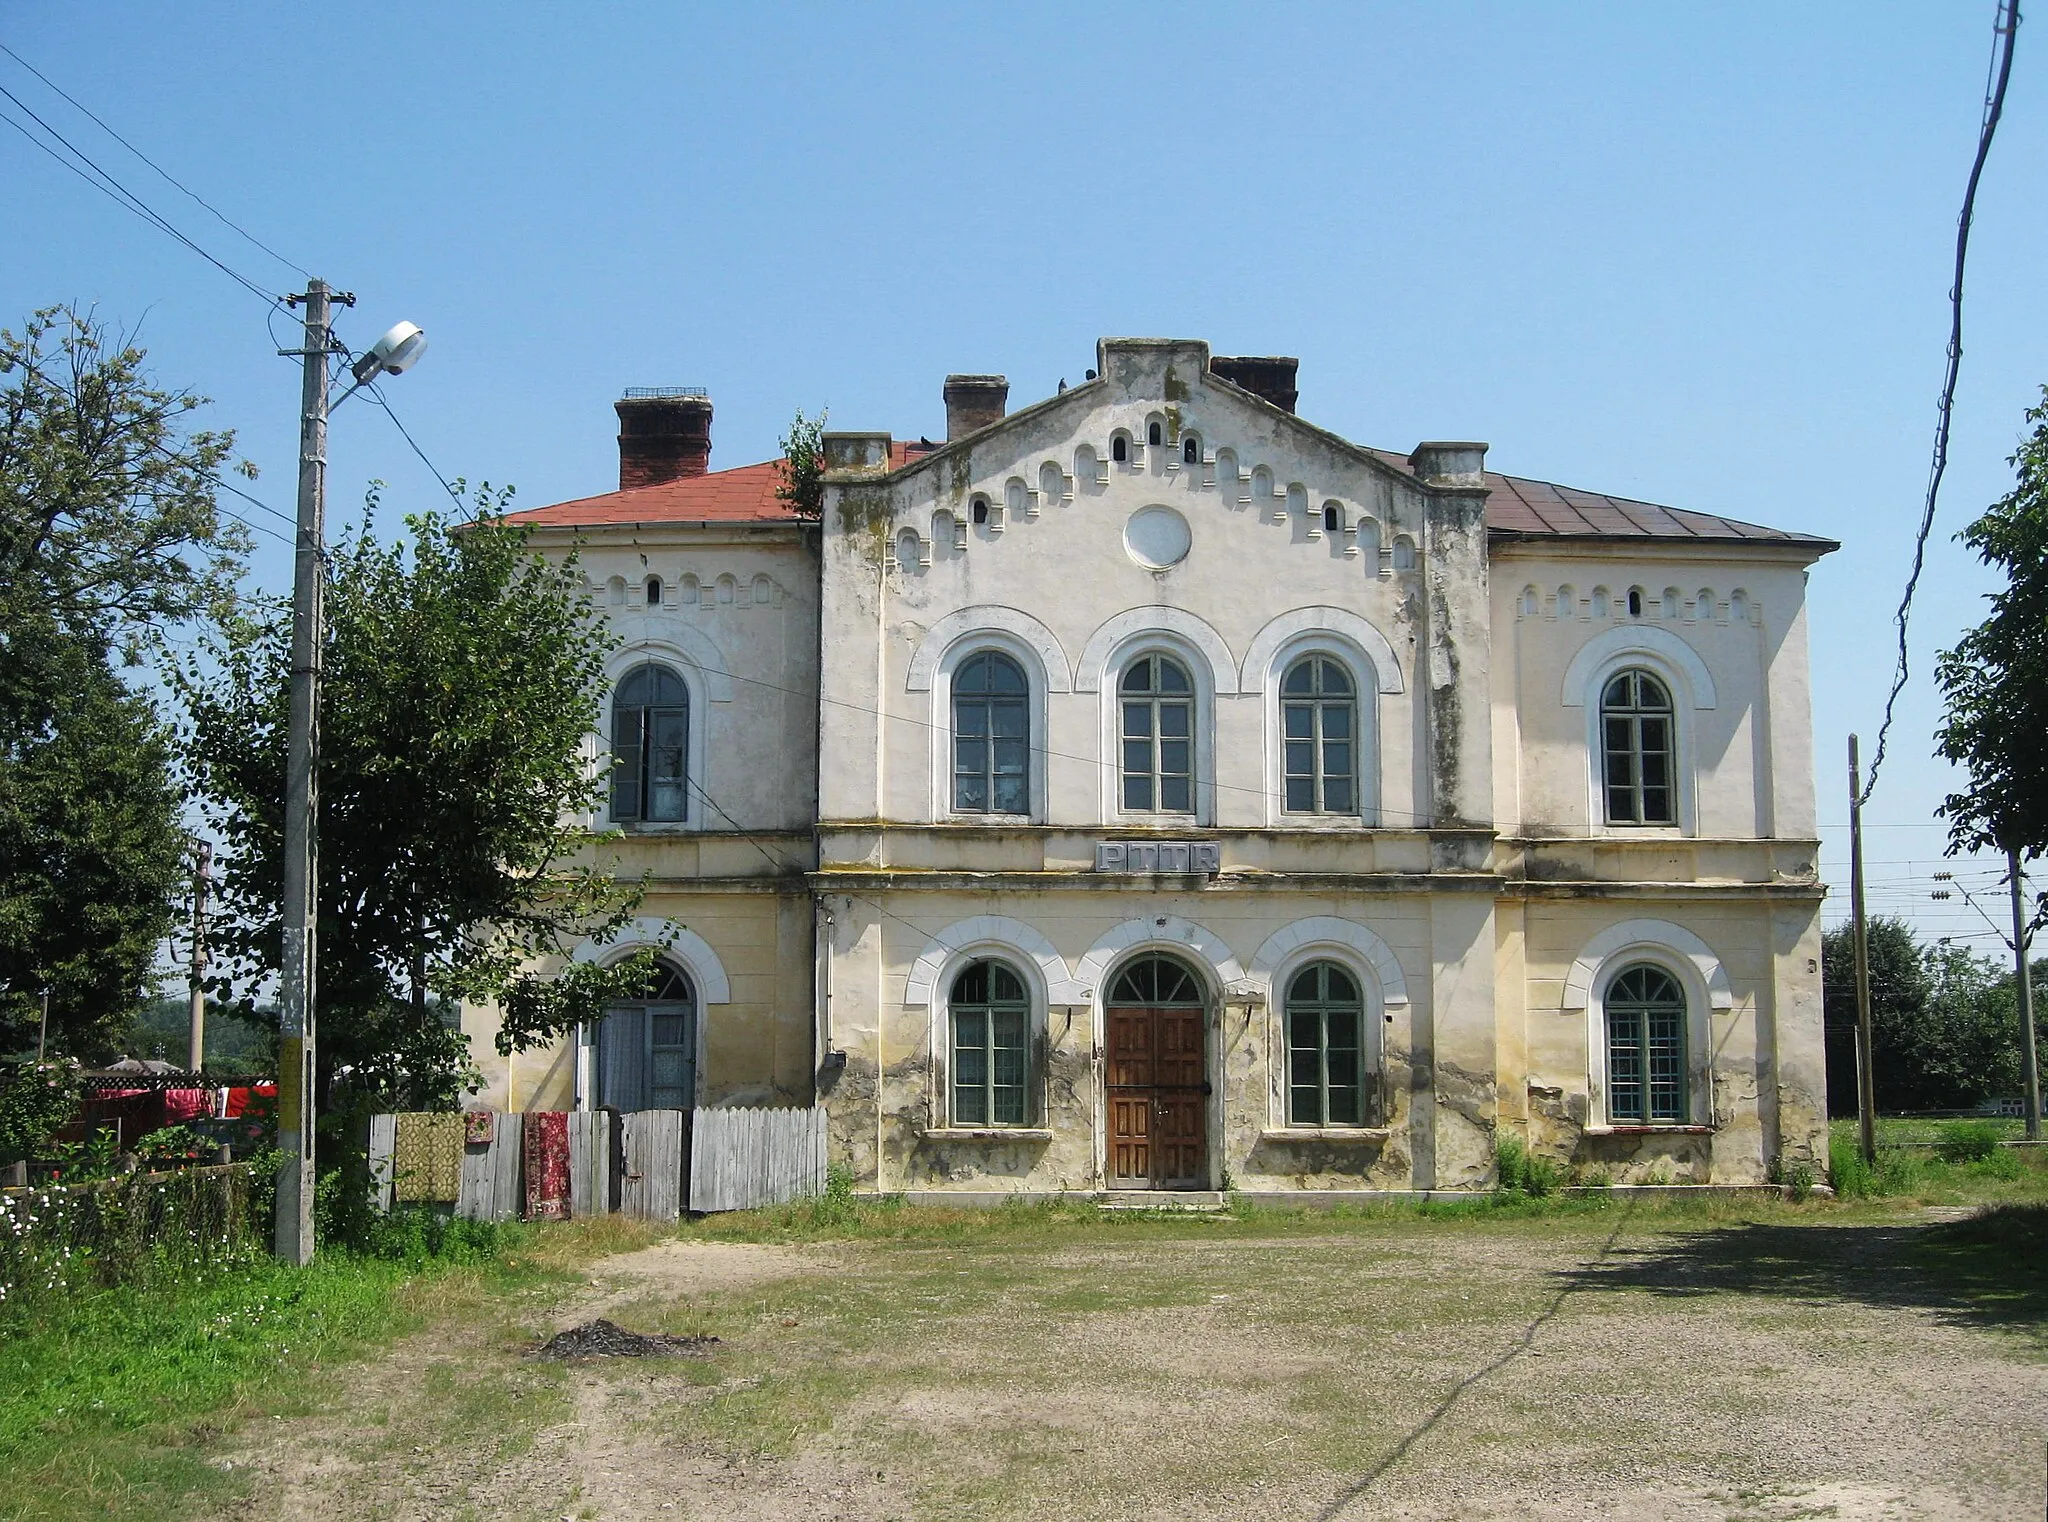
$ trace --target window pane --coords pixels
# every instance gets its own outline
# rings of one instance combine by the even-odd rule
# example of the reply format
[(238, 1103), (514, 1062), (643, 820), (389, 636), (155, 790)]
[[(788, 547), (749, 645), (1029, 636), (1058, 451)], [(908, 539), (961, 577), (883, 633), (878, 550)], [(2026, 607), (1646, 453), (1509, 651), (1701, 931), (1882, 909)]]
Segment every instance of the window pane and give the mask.
[(982, 773), (985, 769), (986, 741), (977, 737), (962, 737), (955, 740), (955, 771), (962, 773)]
[(1026, 682), (1020, 667), (1008, 657), (993, 655), (986, 657), (989, 664), (987, 681), (990, 690), (1004, 694), (1021, 693), (1027, 691)]
[(1297, 663), (1288, 670), (1283, 683), (1283, 692), (1290, 694), (1308, 694), (1314, 690), (1314, 673), (1312, 661), (1302, 661)]
[(1142, 658), (1132, 663), (1126, 670), (1121, 685), (1121, 690), (1127, 693), (1147, 693), (1153, 691), (1152, 680), (1152, 661)]
[(1284, 732), (1286, 737), (1292, 739), (1309, 739), (1313, 737), (1313, 708), (1306, 704), (1287, 704), (1284, 710)]
[(1184, 813), (1192, 812), (1191, 795), (1189, 781), (1185, 776), (1162, 778), (1160, 784), (1161, 812)]
[(995, 1003), (1023, 1003), (1027, 997), (1026, 990), (1022, 980), (1013, 969), (1000, 963), (984, 963), (988, 978), (988, 999)]
[(991, 963), (978, 962), (972, 964), (961, 972), (954, 984), (951, 997), (955, 1005), (989, 1003), (990, 991)]
[(1641, 822), (1668, 824), (1674, 822), (1675, 817), (1672, 811), (1668, 789), (1647, 787), (1643, 788), (1643, 806)]
[(1149, 737), (1152, 732), (1152, 706), (1148, 703), (1125, 703), (1123, 707), (1123, 734), (1127, 737)]
[(1682, 1035), (1682, 1013), (1666, 1008), (1654, 1008), (1647, 1012), (1649, 1116), (1655, 1122), (1679, 1122), (1683, 1120), (1684, 1059)]
[(1309, 740), (1287, 741), (1284, 747), (1285, 771), (1288, 776), (1310, 777), (1313, 772), (1314, 742)]
[(1324, 811), (1339, 814), (1351, 814), (1357, 812), (1350, 779), (1346, 777), (1338, 777), (1325, 781)]
[(1167, 693), (1188, 693), (1192, 691), (1190, 680), (1185, 670), (1177, 663), (1162, 657), (1158, 659), (1158, 690)]
[(1352, 772), (1351, 747), (1347, 741), (1326, 741), (1324, 746), (1323, 761), (1325, 777), (1348, 777)]
[(1325, 704), (1322, 709), (1323, 731), (1325, 737), (1332, 739), (1350, 739), (1352, 711), (1348, 704)]
[(962, 774), (956, 777), (955, 809), (965, 812), (986, 812), (989, 808), (989, 784), (985, 775), (977, 772)]
[(1129, 811), (1148, 812), (1152, 810), (1152, 779), (1148, 776), (1127, 776), (1124, 785), (1124, 808)]
[(985, 735), (989, 732), (989, 708), (985, 702), (961, 700), (955, 704), (955, 731), (957, 735), (977, 737)]
[(1182, 703), (1163, 703), (1158, 704), (1159, 733), (1163, 736), (1185, 738), (1191, 735), (1191, 713), (1189, 705)]
[(993, 704), (990, 716), (990, 732), (1000, 737), (1021, 738), (1027, 734), (1026, 710), (1022, 704), (1011, 702), (998, 702)]
[(615, 710), (613, 755), (615, 763), (612, 797), (612, 817), (618, 821), (640, 818), (641, 764), (640, 734), (644, 710), (639, 708), (620, 708)]
[(1610, 1010), (1608, 1014), (1608, 1070), (1610, 1119), (1617, 1122), (1639, 1123), (1644, 1120), (1643, 1067), (1639, 1017), (1632, 1012)]
[(1321, 664), (1321, 690), (1328, 695), (1351, 695), (1353, 688), (1349, 673), (1337, 662), (1325, 659)]
[(1123, 769), (1127, 775), (1132, 777), (1149, 775), (1152, 769), (1152, 746), (1148, 740), (1125, 740), (1123, 748)]
[(1021, 776), (1000, 776), (995, 781), (993, 810), (1000, 813), (1024, 814), (1029, 812), (1028, 786), (1027, 779)]
[(994, 746), (993, 769), (999, 776), (1021, 776), (1026, 770), (1028, 750), (1024, 741), (1020, 739), (997, 740)]
[(1159, 744), (1159, 769), (1163, 777), (1167, 775), (1185, 776), (1189, 771), (1190, 746), (1186, 740), (1162, 740)]
[(1292, 812), (1313, 812), (1315, 808), (1314, 785), (1313, 779), (1308, 777), (1291, 776), (1286, 780), (1285, 808)]

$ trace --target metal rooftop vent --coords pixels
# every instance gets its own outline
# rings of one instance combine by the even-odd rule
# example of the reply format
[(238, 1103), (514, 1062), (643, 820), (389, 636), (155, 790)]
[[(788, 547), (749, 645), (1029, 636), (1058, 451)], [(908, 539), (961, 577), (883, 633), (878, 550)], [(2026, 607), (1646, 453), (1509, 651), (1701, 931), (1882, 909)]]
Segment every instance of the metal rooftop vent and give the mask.
[(708, 398), (708, 388), (692, 386), (674, 386), (670, 387), (627, 387), (623, 393), (625, 399), (676, 398)]

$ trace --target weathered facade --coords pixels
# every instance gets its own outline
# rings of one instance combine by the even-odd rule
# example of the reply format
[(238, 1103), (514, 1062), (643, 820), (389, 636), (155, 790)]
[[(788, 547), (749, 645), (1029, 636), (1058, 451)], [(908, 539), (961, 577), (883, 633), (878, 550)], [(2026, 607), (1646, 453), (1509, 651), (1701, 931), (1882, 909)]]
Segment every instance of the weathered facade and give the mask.
[[(653, 878), (641, 937), (670, 939), (671, 981), (556, 1058), (520, 1057), (519, 1102), (618, 1102), (606, 1089), (703, 1103), (824, 1103), (837, 1156), (864, 1188), (968, 1194), (1144, 1188), (1312, 1191), (1484, 1187), (1501, 1135), (1613, 1181), (1755, 1183), (1824, 1157), (1818, 907), (1803, 578), (1828, 541), (1491, 474), (1481, 444), (1427, 443), (1403, 457), (1357, 446), (1296, 417), (1293, 361), (1213, 358), (1201, 342), (1106, 339), (1089, 381), (1010, 414), (1001, 377), (951, 377), (946, 443), (828, 434), (823, 514), (809, 519), (778, 499), (774, 465), (683, 475), (524, 515), (542, 547), (578, 540), (594, 593), (623, 637), (601, 756), (623, 758), (613, 803), (622, 863)], [(646, 399), (622, 401), (622, 480), (643, 480)]]

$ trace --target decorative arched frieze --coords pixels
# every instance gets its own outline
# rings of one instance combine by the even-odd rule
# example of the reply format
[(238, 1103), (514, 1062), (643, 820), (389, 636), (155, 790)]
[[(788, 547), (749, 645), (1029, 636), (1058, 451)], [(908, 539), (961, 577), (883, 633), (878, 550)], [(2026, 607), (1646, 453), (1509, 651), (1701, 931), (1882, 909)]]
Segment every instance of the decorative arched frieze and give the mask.
[(1402, 967), (1392, 949), (1367, 926), (1336, 917), (1318, 916), (1300, 919), (1271, 934), (1254, 955), (1250, 972), (1254, 980), (1268, 985), (1270, 1001), (1277, 999), (1279, 991), (1271, 987), (1274, 974), (1303, 951), (1340, 948), (1351, 953), (1373, 972), (1384, 1006), (1406, 1005), (1409, 1001)]
[(1613, 925), (1590, 939), (1572, 965), (1564, 986), (1561, 1009), (1586, 1010), (1604, 966), (1637, 953), (1650, 952), (1682, 958), (1693, 968), (1713, 1010), (1727, 1010), (1733, 1008), (1733, 991), (1722, 963), (1710, 946), (1695, 933), (1673, 923), (1652, 919), (1634, 919)]
[(1365, 618), (1349, 610), (1328, 606), (1310, 606), (1284, 612), (1266, 623), (1252, 640), (1241, 667), (1239, 691), (1250, 694), (1263, 693), (1278, 676), (1275, 659), (1281, 649), (1305, 634), (1325, 634), (1353, 649), (1370, 667), (1379, 693), (1398, 694), (1404, 690), (1404, 680), (1398, 659), (1390, 642)]
[(1136, 918), (1122, 922), (1103, 935), (1080, 960), (1075, 969), (1073, 981), (1084, 994), (1089, 991), (1100, 992), (1109, 967), (1126, 952), (1142, 948), (1190, 953), (1207, 967), (1221, 994), (1245, 980), (1244, 970), (1225, 941), (1207, 928), (1176, 915), (1151, 918)]
[(730, 982), (716, 952), (702, 937), (666, 918), (641, 915), (631, 920), (613, 940), (602, 944), (587, 939), (572, 953), (573, 962), (608, 966), (647, 946), (657, 948), (662, 956), (679, 962), (689, 977), (701, 1005), (730, 1003)]
[(1237, 665), (1228, 646), (1214, 628), (1198, 616), (1183, 609), (1160, 605), (1150, 605), (1121, 612), (1103, 623), (1089, 639), (1078, 661), (1073, 691), (1099, 693), (1108, 664), (1121, 648), (1147, 633), (1172, 634), (1201, 655), (1210, 667), (1213, 693), (1232, 696), (1239, 691)]
[(955, 959), (966, 952), (1007, 950), (1032, 964), (1042, 985), (1039, 990), (1048, 1005), (1080, 1003), (1086, 992), (1073, 983), (1063, 958), (1045, 935), (1033, 926), (1010, 917), (987, 915), (957, 921), (933, 935), (911, 968), (903, 1001), (906, 1006), (930, 1006), (938, 996), (941, 976)]
[(1692, 708), (1703, 710), (1714, 709), (1717, 699), (1715, 684), (1706, 663), (1687, 642), (1667, 629), (1633, 624), (1610, 628), (1586, 642), (1569, 663), (1563, 680), (1562, 705), (1580, 708), (1598, 702), (1598, 678), (1633, 658), (1646, 660), (1650, 665), (1681, 680), (1688, 689)]
[(931, 691), (936, 670), (947, 651), (961, 640), (979, 632), (993, 631), (1003, 633), (1031, 648), (1037, 655), (1048, 692), (1071, 691), (1071, 670), (1063, 649), (1051, 629), (1030, 614), (1004, 605), (978, 605), (960, 609), (936, 621), (922, 639), (910, 662), (906, 679), (907, 691)]

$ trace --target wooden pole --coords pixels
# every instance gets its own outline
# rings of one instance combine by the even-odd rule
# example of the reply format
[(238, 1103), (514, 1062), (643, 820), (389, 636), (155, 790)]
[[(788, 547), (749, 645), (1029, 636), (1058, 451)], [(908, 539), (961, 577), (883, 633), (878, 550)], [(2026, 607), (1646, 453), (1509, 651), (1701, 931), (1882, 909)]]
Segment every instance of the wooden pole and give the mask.
[(1849, 738), (1850, 837), (1851, 841), (1851, 894), (1858, 1037), (1858, 1086), (1860, 1149), (1866, 1164), (1875, 1165), (1875, 1106), (1873, 1045), (1863, 867), (1859, 739), (1853, 733)]
[(200, 841), (197, 846), (192, 889), (192, 940), (189, 973), (188, 1053), (187, 1070), (196, 1074), (203, 1069), (206, 1002), (204, 978), (207, 965), (206, 930), (212, 848), (210, 842)]
[(2039, 1140), (2041, 1132), (2041, 1097), (2029, 956), (2031, 938), (2028, 931), (2023, 873), (2017, 848), (2008, 848), (2009, 880), (2010, 885), (2018, 1010), (2022, 1047), (2026, 1138), (2031, 1141)]

